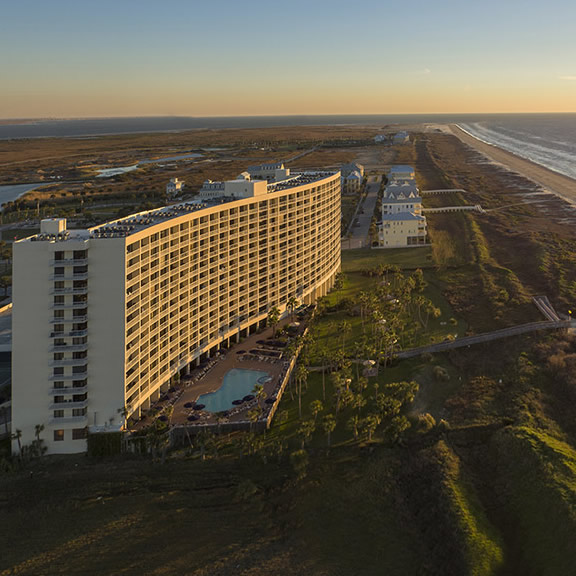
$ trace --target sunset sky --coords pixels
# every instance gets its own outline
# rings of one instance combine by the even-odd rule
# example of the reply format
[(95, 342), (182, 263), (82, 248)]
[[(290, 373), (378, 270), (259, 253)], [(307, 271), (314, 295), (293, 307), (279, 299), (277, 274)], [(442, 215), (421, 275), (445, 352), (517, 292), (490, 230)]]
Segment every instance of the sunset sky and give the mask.
[(409, 0), (405, 2), (382, 0), (293, 0), (289, 2), (254, 0), (97, 0), (22, 0), (2, 3), (0, 14), (0, 118), (172, 115), (201, 116), (238, 115), (529, 112), (576, 112), (576, 1), (488, 0), (476, 3), (459, 0)]

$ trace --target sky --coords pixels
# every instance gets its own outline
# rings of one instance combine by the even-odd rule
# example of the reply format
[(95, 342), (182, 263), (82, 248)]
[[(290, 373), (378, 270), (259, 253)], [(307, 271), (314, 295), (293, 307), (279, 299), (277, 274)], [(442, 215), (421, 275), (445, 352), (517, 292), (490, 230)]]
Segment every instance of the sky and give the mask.
[(292, 0), (288, 2), (253, 0), (0, 0), (0, 118), (92, 117), (107, 116), (236, 116), (243, 115), (576, 112), (576, 2), (572, 0), (485, 0), (481, 2), (462, 0)]

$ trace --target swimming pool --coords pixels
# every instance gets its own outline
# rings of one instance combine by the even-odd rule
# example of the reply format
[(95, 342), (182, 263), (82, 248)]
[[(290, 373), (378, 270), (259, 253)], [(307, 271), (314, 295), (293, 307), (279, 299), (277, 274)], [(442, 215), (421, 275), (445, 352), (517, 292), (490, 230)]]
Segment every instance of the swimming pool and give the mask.
[(262, 384), (270, 378), (269, 373), (263, 371), (240, 369), (233, 369), (225, 374), (222, 385), (216, 392), (201, 395), (195, 403), (205, 405), (205, 410), (211, 412), (218, 412), (228, 410), (234, 407), (233, 401), (238, 400), (251, 393), (257, 383)]

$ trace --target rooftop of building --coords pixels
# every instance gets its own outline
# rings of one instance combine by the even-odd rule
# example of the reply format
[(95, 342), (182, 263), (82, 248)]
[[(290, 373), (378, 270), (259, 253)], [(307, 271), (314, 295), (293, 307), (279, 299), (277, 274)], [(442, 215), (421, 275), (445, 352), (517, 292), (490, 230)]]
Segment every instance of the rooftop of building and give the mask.
[(425, 221), (426, 217), (415, 214), (411, 212), (399, 212), (401, 213), (390, 214), (386, 214), (382, 216), (382, 221)]
[(413, 167), (408, 165), (394, 165), (390, 168), (389, 172), (390, 174), (399, 173), (409, 172), (413, 172), (415, 171)]
[[(64, 229), (50, 233), (42, 232), (36, 235), (19, 241), (52, 241), (83, 240), (99, 238), (117, 238), (126, 237), (139, 232), (145, 229), (181, 216), (223, 204), (239, 200), (237, 197), (218, 196), (214, 198), (198, 200), (194, 199), (131, 215), (84, 230), (78, 229)], [(294, 188), (315, 182), (336, 174), (336, 172), (318, 171), (316, 172), (305, 172), (291, 176), (287, 179), (267, 184), (267, 194)], [(55, 222), (62, 219), (47, 219), (46, 221)]]

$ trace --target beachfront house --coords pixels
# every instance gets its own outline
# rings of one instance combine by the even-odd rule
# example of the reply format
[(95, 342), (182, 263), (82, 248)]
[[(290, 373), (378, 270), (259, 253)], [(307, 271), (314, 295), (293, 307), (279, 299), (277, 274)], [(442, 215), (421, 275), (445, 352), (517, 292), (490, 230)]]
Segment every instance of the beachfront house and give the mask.
[(382, 219), (379, 225), (378, 244), (380, 248), (392, 248), (418, 246), (423, 246), (427, 244), (427, 228), (426, 219), (422, 214), (422, 199), (414, 179), (415, 173), (411, 166), (399, 165), (392, 167), (388, 174), (388, 184), (385, 189), (381, 205)]

